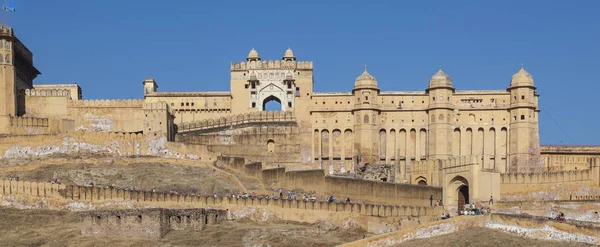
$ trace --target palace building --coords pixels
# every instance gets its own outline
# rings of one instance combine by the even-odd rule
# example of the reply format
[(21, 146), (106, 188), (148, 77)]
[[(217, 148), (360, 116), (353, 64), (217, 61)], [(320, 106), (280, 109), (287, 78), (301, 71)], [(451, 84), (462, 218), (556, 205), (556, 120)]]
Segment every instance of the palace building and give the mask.
[[(158, 82), (150, 78), (143, 80), (144, 98), (127, 100), (83, 100), (80, 85), (37, 85), (32, 82), (40, 73), (33, 64), (32, 54), (14, 34), (11, 28), (3, 27), (0, 31), (0, 81), (0, 134), (13, 135), (62, 134), (76, 131), (142, 134), (146, 136), (163, 137), (169, 142), (201, 145), (211, 152), (248, 157), (272, 166), (279, 165), (325, 170), (327, 174), (336, 175), (352, 174), (368, 166), (386, 164), (392, 167), (393, 178), (385, 178), (389, 182), (442, 186), (453, 189), (444, 192), (448, 200), (457, 200), (454, 190), (467, 204), (470, 199), (485, 199), (492, 195), (500, 197), (500, 185), (509, 174), (591, 169), (593, 160), (600, 155), (600, 148), (540, 146), (538, 115), (540, 111), (538, 104), (539, 96), (532, 76), (521, 66), (506, 85), (496, 85), (503, 90), (462, 90), (442, 68), (434, 72), (422, 91), (380, 91), (376, 77), (367, 71), (354, 71), (357, 75), (352, 92), (314, 92), (313, 62), (298, 61), (291, 49), (285, 50), (281, 59), (263, 60), (254, 48), (243, 61), (230, 63), (230, 92), (160, 92)], [(282, 110), (274, 112), (265, 111), (265, 105), (271, 101), (279, 102)]]

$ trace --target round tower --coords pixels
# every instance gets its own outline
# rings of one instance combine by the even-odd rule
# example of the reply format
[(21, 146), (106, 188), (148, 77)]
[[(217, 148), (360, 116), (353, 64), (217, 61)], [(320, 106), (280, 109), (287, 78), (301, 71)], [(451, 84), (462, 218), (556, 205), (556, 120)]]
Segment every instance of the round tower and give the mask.
[(509, 163), (508, 172), (532, 172), (540, 165), (539, 160), (540, 151), (539, 147), (538, 108), (538, 95), (535, 91), (534, 81), (531, 75), (521, 66), (520, 70), (512, 76), (509, 88), (507, 90), (510, 94), (510, 105), (509, 110), (510, 114), (509, 135)]
[(355, 98), (356, 98), (353, 110), (353, 115), (355, 116), (354, 127), (355, 131), (354, 146), (359, 159), (356, 162), (361, 166), (368, 163), (372, 164), (378, 161), (379, 148), (378, 141), (378, 122), (380, 110), (377, 97), (380, 91), (376, 78), (369, 74), (365, 66), (364, 72), (355, 80), (355, 84), (352, 91)]
[(454, 108), (452, 101), (452, 97), (454, 90), (451, 79), (447, 74), (443, 72), (441, 66), (439, 69), (430, 79), (428, 88), (425, 90), (429, 97), (428, 114), (429, 118), (428, 147), (428, 159), (444, 159), (450, 157), (452, 153), (452, 125), (451, 121)]

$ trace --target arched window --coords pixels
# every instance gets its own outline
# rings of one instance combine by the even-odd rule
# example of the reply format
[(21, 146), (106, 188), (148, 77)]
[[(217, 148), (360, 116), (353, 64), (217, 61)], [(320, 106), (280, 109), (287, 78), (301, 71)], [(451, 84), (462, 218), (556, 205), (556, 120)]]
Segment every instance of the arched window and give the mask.
[(369, 118), (368, 114), (365, 114), (364, 117), (364, 123), (369, 123)]

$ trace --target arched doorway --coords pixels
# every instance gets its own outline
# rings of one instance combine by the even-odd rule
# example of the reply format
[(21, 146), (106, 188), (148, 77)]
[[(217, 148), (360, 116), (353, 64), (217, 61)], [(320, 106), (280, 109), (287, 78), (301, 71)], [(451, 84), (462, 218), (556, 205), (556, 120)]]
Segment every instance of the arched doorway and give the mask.
[(263, 110), (266, 111), (282, 111), (282, 109), (281, 100), (278, 98), (272, 95), (268, 97), (263, 101)]
[(451, 200), (448, 204), (449, 205), (453, 204), (457, 206), (457, 211), (460, 213), (464, 208), (464, 206), (470, 203), (469, 183), (467, 179), (462, 176), (455, 176), (448, 185), (449, 192), (448, 190), (447, 198)]
[(468, 205), (469, 203), (469, 189), (467, 185), (463, 185), (459, 187), (458, 192), (458, 210), (461, 211), (467, 203)]
[(416, 181), (415, 179), (416, 184), (421, 185), (427, 185), (427, 179), (425, 178), (426, 177), (420, 176), (416, 178)]
[(422, 180), (421, 179), (418, 183), (418, 185), (427, 185), (426, 181)]

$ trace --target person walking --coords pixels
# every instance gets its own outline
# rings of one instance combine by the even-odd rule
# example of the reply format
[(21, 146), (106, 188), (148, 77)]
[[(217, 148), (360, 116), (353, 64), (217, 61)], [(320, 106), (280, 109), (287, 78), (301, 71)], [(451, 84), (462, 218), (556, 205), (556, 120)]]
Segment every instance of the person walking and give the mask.
[(493, 205), (493, 196), (490, 196), (489, 205)]
[(433, 207), (433, 195), (431, 195), (430, 198), (430, 207), (434, 208)]

